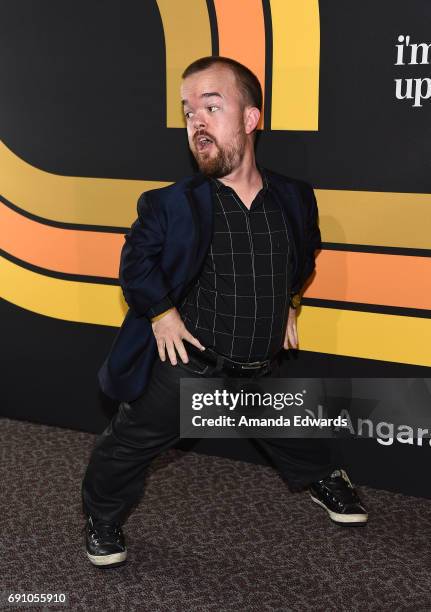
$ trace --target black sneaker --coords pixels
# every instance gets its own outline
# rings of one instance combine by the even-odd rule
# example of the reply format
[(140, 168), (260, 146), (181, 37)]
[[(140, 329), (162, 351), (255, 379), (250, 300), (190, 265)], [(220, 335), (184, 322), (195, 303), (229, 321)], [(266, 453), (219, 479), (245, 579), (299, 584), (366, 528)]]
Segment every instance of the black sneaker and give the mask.
[(349, 525), (358, 525), (365, 524), (368, 519), (368, 514), (357, 494), (345, 471), (341, 468), (333, 471), (331, 475), (311, 484), (309, 488), (309, 492), (312, 500), (327, 511), (332, 521), (338, 524)]
[(118, 523), (111, 523), (100, 521), (89, 516), (86, 525), (86, 552), (89, 559), (94, 565), (105, 568), (110, 567), (115, 567), (126, 562), (127, 555), (127, 550), (125, 544), (125, 539), (121, 527)]

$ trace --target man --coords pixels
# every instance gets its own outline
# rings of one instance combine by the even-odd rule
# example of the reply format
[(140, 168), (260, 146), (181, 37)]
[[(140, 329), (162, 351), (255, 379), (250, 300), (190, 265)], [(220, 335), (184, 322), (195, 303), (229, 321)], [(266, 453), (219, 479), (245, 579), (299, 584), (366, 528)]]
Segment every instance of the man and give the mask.
[[(310, 185), (263, 169), (255, 161), (254, 140), (262, 106), (262, 94), (258, 80), (250, 70), (230, 58), (210, 57), (195, 61), (184, 71), (181, 92), (189, 144), (201, 173), (170, 186), (142, 194), (138, 202), (138, 216), (127, 235), (121, 255), (120, 280), (129, 311), (98, 377), (104, 392), (121, 401), (118, 413), (96, 443), (82, 484), (83, 506), (87, 516), (86, 535), (87, 555), (93, 564), (107, 568), (124, 562), (127, 554), (122, 526), (141, 493), (147, 468), (152, 459), (175, 444), (179, 438), (179, 391), (181, 377), (224, 376), (278, 376), (281, 350), (297, 346), (296, 310), (304, 284), (315, 268), (315, 251), (320, 245), (320, 233), (317, 223), (317, 205)], [(293, 491), (309, 488), (313, 500), (327, 511), (331, 519), (341, 524), (365, 524), (368, 516), (345, 472), (332, 463), (328, 449), (317, 439), (270, 438), (257, 440)]]

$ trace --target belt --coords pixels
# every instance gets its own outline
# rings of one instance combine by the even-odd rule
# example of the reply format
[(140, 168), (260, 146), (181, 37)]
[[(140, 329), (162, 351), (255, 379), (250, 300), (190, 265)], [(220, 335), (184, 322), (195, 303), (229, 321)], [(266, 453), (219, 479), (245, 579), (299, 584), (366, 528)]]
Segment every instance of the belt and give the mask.
[(212, 365), (216, 365), (221, 369), (240, 374), (255, 374), (267, 368), (276, 359), (277, 354), (270, 358), (263, 361), (245, 362), (241, 362), (233, 360), (218, 353), (210, 348), (206, 348), (203, 352), (191, 344), (187, 343), (186, 351), (203, 361)]

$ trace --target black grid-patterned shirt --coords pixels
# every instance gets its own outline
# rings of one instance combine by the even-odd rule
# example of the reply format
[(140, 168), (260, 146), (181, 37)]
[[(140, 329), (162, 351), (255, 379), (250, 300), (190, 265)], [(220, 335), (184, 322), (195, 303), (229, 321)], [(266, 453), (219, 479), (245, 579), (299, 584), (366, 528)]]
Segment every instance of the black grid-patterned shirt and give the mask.
[(214, 231), (210, 247), (199, 278), (179, 307), (179, 311), (187, 329), (205, 346), (233, 359), (244, 362), (263, 360), (275, 354), (283, 344), (288, 312), (291, 280), (289, 276), (289, 240), (283, 214), (272, 194), (268, 179), (262, 171), (263, 186), (248, 209), (240, 199), (234, 190), (215, 179), (211, 179), (214, 208)]

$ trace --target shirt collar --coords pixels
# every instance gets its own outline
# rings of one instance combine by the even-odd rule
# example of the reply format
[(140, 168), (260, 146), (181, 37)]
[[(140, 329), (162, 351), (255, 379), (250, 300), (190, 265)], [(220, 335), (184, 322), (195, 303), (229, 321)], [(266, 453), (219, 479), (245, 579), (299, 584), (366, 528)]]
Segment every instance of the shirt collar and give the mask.
[[(218, 179), (213, 177), (209, 177), (212, 185), (217, 193), (229, 193), (232, 189), (231, 187), (224, 184)], [(266, 193), (270, 188), (270, 184), (269, 179), (264, 169), (257, 163), (257, 167), (261, 175), (263, 184), (263, 192)]]

